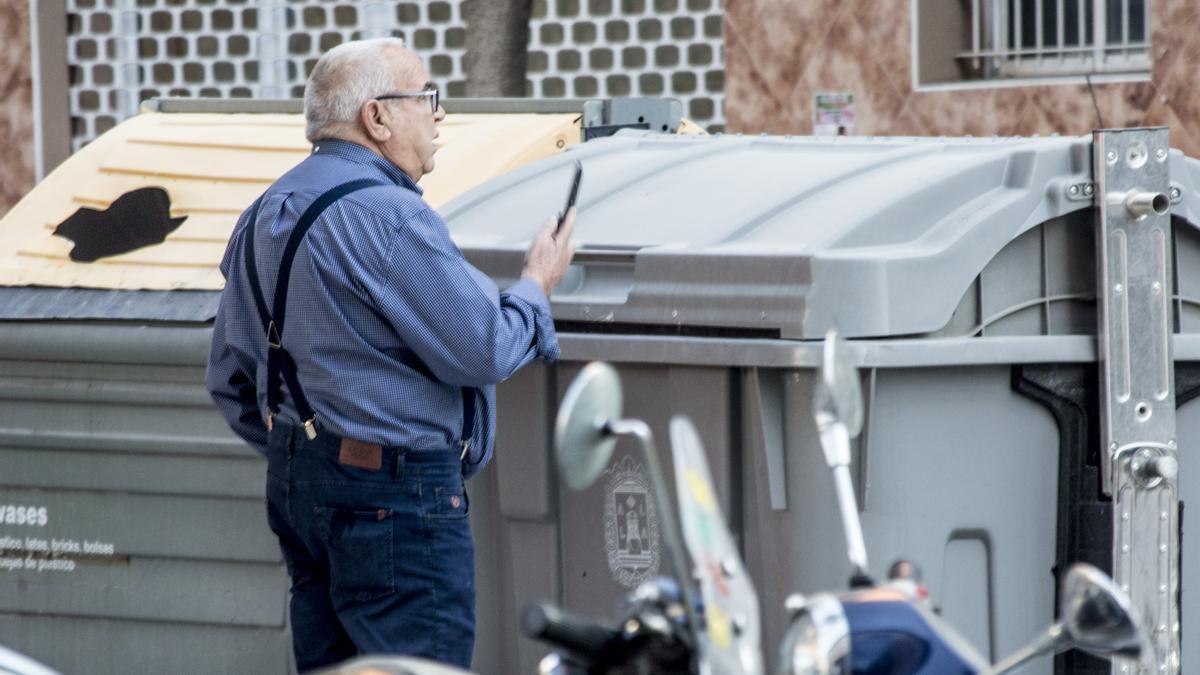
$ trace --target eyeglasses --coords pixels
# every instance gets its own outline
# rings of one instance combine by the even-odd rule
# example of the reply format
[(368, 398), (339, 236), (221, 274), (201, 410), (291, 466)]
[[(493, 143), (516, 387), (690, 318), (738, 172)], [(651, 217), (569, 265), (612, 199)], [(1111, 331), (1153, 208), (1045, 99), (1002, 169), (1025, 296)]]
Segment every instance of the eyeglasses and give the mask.
[(438, 88), (434, 84), (430, 83), (425, 86), (425, 88), (419, 91), (403, 92), (398, 92), (375, 97), (378, 101), (394, 99), (415, 98), (420, 98), (429, 97), (431, 106), (431, 112), (436, 114), (440, 103), (440, 96)]

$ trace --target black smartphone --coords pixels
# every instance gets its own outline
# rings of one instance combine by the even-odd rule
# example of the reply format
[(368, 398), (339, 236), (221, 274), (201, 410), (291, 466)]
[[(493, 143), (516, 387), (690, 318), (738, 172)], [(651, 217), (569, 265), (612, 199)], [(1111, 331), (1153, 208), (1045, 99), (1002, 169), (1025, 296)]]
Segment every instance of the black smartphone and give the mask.
[(558, 216), (556, 232), (561, 228), (568, 211), (575, 206), (582, 178), (583, 167), (580, 161), (576, 160), (574, 164), (574, 171), (567, 199), (565, 206)]

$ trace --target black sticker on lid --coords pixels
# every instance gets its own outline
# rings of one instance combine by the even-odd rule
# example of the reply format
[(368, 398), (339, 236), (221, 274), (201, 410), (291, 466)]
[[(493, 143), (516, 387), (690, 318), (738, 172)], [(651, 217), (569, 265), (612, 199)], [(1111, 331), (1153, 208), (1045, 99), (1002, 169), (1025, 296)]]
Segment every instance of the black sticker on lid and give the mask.
[(99, 259), (132, 251), (144, 247), (160, 243), (185, 220), (187, 216), (170, 218), (170, 199), (164, 188), (148, 187), (131, 191), (119, 196), (105, 211), (84, 207), (79, 209), (59, 225), (53, 233), (76, 243), (69, 255), (75, 262), (93, 262)]

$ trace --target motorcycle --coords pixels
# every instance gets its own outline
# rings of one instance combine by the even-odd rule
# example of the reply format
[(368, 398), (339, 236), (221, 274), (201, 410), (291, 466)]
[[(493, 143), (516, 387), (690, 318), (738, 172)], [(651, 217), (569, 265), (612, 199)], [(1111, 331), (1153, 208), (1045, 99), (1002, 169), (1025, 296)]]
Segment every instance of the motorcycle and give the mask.
[[(521, 620), (525, 635), (548, 643), (556, 649), (539, 663), (539, 672), (548, 675), (594, 675), (612, 673), (685, 673), (759, 675), (765, 670), (761, 651), (758, 598), (720, 511), (700, 438), (690, 420), (679, 415), (671, 420), (670, 432), (681, 537), (648, 425), (637, 419), (622, 419), (622, 394), (616, 370), (604, 363), (587, 365), (566, 392), (555, 426), (555, 454), (562, 479), (571, 489), (583, 490), (599, 478), (620, 436), (634, 437), (641, 448), (663, 525), (664, 542), (674, 577), (645, 582), (630, 595), (617, 621), (607, 627), (543, 603), (527, 608)], [(790, 620), (780, 650), (779, 675), (834, 675), (880, 673), (899, 675), (967, 674), (994, 675), (1009, 672), (1041, 655), (1077, 648), (1100, 657), (1137, 659), (1150, 652), (1147, 636), (1127, 597), (1098, 569), (1081, 563), (1071, 567), (1063, 580), (1060, 602), (1062, 616), (1031, 643), (992, 666), (931, 610), (913, 564), (901, 560), (891, 567), (887, 583), (877, 584), (869, 577), (867, 555), (850, 474), (850, 442), (861, 430), (863, 414), (859, 380), (842, 341), (832, 331), (824, 342), (813, 412), (826, 462), (832, 471), (852, 570), (848, 592), (790, 596), (784, 604)]]

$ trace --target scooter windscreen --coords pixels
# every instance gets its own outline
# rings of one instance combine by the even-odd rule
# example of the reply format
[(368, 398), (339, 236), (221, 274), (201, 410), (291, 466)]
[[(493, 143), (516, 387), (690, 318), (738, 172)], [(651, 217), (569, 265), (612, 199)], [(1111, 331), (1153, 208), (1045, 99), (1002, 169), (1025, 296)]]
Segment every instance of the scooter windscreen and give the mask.
[(684, 541), (696, 573), (703, 603), (704, 629), (697, 635), (703, 656), (701, 661), (710, 664), (709, 672), (747, 675), (763, 671), (760, 649), (760, 621), (757, 595), (723, 518), (713, 485), (704, 449), (696, 429), (688, 417), (676, 416), (670, 421), (670, 438)]

